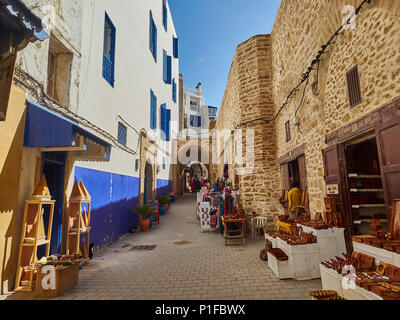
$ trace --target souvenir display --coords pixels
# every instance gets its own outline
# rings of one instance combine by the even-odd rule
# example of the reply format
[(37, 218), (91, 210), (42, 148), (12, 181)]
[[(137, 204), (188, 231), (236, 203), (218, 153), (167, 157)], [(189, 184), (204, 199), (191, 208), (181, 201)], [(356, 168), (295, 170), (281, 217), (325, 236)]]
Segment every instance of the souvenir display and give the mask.
[(79, 184), (76, 178), (75, 180), (69, 201), (68, 216), (67, 230), (66, 253), (71, 254), (83, 255), (85, 258), (89, 258), (89, 239), (91, 228), (90, 224), (91, 212), (91, 197), (81, 180)]
[(324, 199), (325, 205), (325, 211), (323, 214), (323, 219), (326, 224), (332, 226), (332, 227), (343, 228), (344, 224), (343, 225), (343, 220), (342, 213), (338, 211), (335, 201), (336, 200), (332, 197), (328, 197)]
[(311, 297), (313, 297), (319, 299), (326, 299), (335, 297), (338, 295), (336, 291), (330, 290), (324, 290), (322, 291), (313, 291), (309, 293)]
[[(21, 236), (17, 269), (15, 291), (32, 292), (34, 287), (35, 269), (30, 266), (34, 265), (38, 260), (37, 256), (39, 247), (45, 247), (45, 255), (48, 256), (50, 251), (51, 235), (55, 200), (50, 200), (51, 198), (45, 176), (43, 174), (32, 195), (31, 200), (25, 200), (24, 218), (22, 226)], [(47, 230), (45, 230), (45, 209), (48, 213), (46, 220), (47, 224)]]
[(393, 200), (393, 206), (392, 215), (389, 233), (385, 233), (380, 220), (374, 219), (370, 220), (371, 230), (371, 235), (352, 236), (354, 242), (362, 243), (371, 246), (378, 248), (387, 250), (395, 253), (400, 254), (400, 249), (399, 226), (397, 225), (400, 220), (400, 200)]
[(400, 268), (392, 265), (381, 262), (379, 263), (377, 268), (375, 268), (375, 258), (362, 253), (355, 252), (351, 255), (343, 254), (345, 259), (338, 257), (322, 263), (326, 268), (335, 270), (339, 274), (344, 276), (350, 270), (349, 267), (353, 267), (356, 272), (353, 276), (356, 285), (381, 297), (385, 300), (400, 300)]
[(282, 249), (276, 248), (272, 248), (268, 250), (268, 254), (269, 253), (275, 257), (278, 261), (287, 261), (289, 259), (288, 257)]

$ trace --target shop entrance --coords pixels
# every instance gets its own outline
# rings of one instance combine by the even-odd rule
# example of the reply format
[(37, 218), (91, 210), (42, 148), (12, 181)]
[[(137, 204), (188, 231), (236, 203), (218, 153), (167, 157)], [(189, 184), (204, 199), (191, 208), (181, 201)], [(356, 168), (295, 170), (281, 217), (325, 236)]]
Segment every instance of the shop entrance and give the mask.
[(304, 152), (297, 156), (295, 153), (291, 153), (291, 155), (284, 156), (283, 161), (280, 161), (281, 174), (282, 182), (282, 193), (280, 201), (287, 215), (288, 213), (288, 194), (289, 190), (293, 187), (293, 183), (299, 183), (302, 194), (302, 201), (301, 206), (306, 210), (304, 211), (309, 212), (308, 203), (308, 184), (307, 179), (306, 158)]
[(352, 222), (353, 235), (360, 235), (371, 234), (370, 223), (372, 219), (380, 220), (385, 232), (389, 232), (389, 222), (386, 212), (386, 206), (379, 159), (377, 141), (374, 133), (372, 136), (368, 136), (345, 144), (346, 173), (350, 214)]
[(151, 201), (153, 201), (153, 168), (150, 162), (148, 160), (146, 163), (145, 169), (144, 188), (144, 201), (145, 203)]
[(296, 159), (288, 163), (289, 177), (289, 187), (292, 187), (292, 184), (295, 183), (300, 183), (299, 167), (298, 160), (299, 159)]
[[(48, 152), (42, 154), (42, 174), (45, 175), (52, 199), (56, 201), (55, 203), (53, 219), (51, 241), (50, 250), (50, 254), (59, 253), (61, 252), (62, 226), (64, 191), (64, 178), (65, 174), (66, 152)], [(48, 227), (49, 215), (49, 208), (45, 208), (44, 215), (45, 231)]]

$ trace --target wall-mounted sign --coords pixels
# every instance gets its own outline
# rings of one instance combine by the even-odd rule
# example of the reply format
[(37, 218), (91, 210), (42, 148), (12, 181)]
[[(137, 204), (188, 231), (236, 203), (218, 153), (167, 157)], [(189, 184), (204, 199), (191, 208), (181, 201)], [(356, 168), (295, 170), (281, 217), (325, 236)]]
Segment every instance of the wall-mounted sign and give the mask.
[(327, 191), (327, 195), (338, 195), (339, 193), (339, 185), (337, 184), (331, 184), (326, 186)]

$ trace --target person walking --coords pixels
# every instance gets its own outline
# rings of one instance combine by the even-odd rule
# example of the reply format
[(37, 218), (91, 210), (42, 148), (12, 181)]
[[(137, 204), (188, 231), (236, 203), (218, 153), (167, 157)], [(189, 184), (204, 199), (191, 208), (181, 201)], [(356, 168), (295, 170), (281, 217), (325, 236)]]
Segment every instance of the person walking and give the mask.
[(195, 181), (193, 177), (192, 177), (190, 181), (191, 191), (193, 193), (195, 193)]
[(289, 214), (291, 219), (293, 220), (295, 216), (295, 213), (297, 209), (301, 202), (301, 195), (300, 184), (296, 181), (292, 183), (292, 187), (289, 192), (288, 194), (289, 210)]

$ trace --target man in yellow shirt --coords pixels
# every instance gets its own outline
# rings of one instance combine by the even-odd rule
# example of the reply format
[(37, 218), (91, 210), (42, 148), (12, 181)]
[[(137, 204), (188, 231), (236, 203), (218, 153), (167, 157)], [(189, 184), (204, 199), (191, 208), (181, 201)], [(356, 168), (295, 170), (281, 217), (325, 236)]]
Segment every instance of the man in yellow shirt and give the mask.
[(298, 182), (294, 182), (288, 194), (289, 210), (290, 218), (293, 219), (294, 219), (295, 213), (297, 208), (301, 203), (301, 193), (300, 186)]

